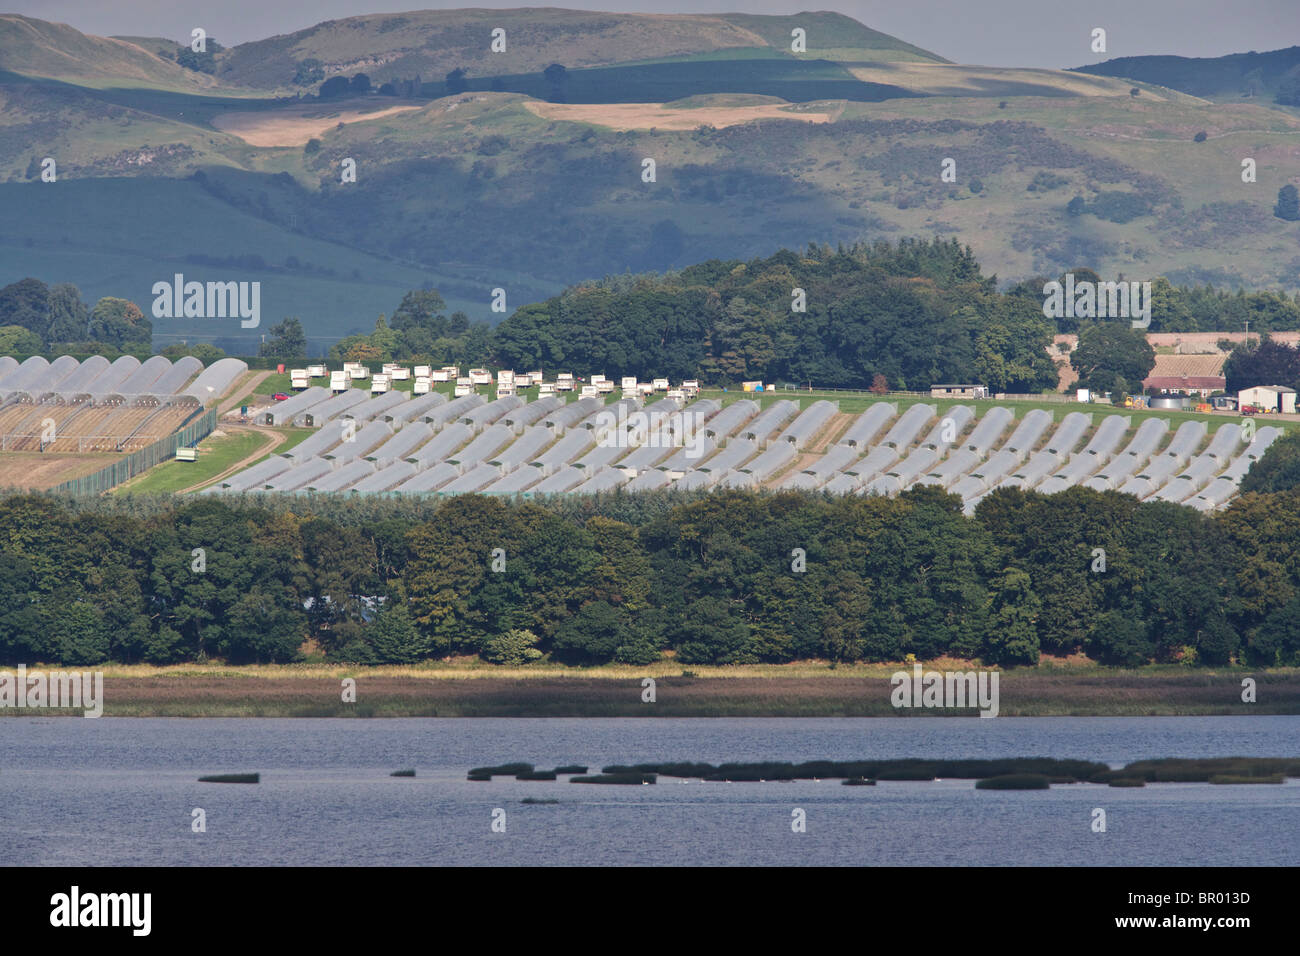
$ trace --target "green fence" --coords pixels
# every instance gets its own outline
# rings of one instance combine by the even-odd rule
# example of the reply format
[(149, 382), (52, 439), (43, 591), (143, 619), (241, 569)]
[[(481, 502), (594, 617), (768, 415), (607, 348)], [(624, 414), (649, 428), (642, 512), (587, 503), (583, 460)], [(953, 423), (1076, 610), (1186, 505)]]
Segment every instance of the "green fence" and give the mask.
[(98, 495), (164, 461), (171, 460), (179, 447), (190, 447), (211, 433), (216, 425), (218, 409), (215, 405), (205, 410), (199, 409), (174, 433), (91, 474), (65, 482), (51, 490), (55, 493), (65, 493), (75, 495)]

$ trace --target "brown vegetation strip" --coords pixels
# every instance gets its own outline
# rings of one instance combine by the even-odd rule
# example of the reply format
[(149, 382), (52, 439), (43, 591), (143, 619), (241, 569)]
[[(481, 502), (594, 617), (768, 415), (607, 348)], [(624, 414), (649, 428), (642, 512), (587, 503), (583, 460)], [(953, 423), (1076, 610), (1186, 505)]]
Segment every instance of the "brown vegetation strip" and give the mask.
[[(357, 704), (342, 704), (340, 680), (332, 678), (266, 678), (190, 676), (112, 677), (105, 680), (105, 714), (128, 716), (638, 716), (951, 716), (955, 711), (939, 709), (895, 710), (891, 705), (888, 678), (712, 678), (658, 677), (656, 703), (641, 703), (641, 680), (579, 677), (535, 678), (483, 677), (470, 680), (367, 676), (357, 671)], [(1287, 672), (1274, 675), (1259, 673), (1259, 704), (1241, 703), (1239, 676), (1227, 673), (1153, 678), (1136, 675), (1075, 677), (1034, 674), (1003, 674), (1000, 690), (1000, 716), (1079, 715), (1300, 714), (1300, 674)]]

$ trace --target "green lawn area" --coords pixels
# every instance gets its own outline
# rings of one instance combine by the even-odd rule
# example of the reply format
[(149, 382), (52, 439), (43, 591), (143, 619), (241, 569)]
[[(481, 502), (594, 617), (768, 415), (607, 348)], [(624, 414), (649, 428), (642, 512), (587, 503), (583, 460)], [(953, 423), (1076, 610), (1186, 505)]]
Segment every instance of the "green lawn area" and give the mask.
[[(153, 468), (143, 475), (114, 489), (111, 494), (148, 493), (176, 493), (201, 482), (208, 482), (236, 463), (254, 453), (266, 443), (267, 433), (274, 431), (286, 436), (286, 440), (276, 447), (273, 454), (279, 454), (289, 450), (314, 433), (315, 429), (303, 428), (263, 429), (252, 431), (234, 431), (218, 436), (210, 436), (199, 443), (199, 459), (195, 462), (167, 461)], [(249, 463), (250, 467), (269, 456), (261, 456)]]
[(238, 431), (216, 437), (210, 436), (199, 443), (199, 459), (194, 462), (169, 461), (152, 468), (138, 479), (120, 485), (111, 492), (118, 495), (130, 493), (176, 493), (199, 482), (213, 478), (240, 460), (252, 454), (266, 442), (266, 435), (256, 432)]

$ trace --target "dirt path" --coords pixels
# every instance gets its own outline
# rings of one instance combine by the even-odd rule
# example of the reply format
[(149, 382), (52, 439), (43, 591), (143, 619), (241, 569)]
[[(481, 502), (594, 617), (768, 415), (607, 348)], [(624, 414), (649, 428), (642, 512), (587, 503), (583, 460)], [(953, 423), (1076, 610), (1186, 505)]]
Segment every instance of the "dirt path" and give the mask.
[(231, 393), (232, 397), (219, 404), (219, 414), (224, 414), (241, 405), (243, 398), (253, 393), (258, 385), (271, 375), (270, 370), (251, 373), (238, 383)]
[[(246, 468), (272, 451), (286, 440), (286, 436), (282, 433), (277, 431), (265, 431), (268, 441), (260, 449), (231, 466), (217, 475), (191, 486), (182, 489), (176, 494), (187, 494), (201, 489), (217, 482), (230, 475)], [(223, 431), (243, 431), (258, 432), (263, 430), (241, 425), (223, 425)]]
[(854, 413), (837, 412), (823, 428), (805, 448), (804, 452), (789, 466), (776, 474), (766, 483), (766, 487), (775, 488), (785, 480), (789, 475), (798, 473), (823, 456), (834, 440), (840, 437), (857, 417)]

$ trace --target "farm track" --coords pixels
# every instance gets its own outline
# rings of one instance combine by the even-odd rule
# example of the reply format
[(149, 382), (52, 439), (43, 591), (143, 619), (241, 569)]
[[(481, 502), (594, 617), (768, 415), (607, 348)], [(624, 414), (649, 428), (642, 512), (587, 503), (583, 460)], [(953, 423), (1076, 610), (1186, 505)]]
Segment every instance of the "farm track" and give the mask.
[(250, 376), (236, 383), (231, 392), (232, 397), (219, 404), (219, 414), (224, 414), (239, 406), (242, 402), (243, 398), (252, 394), (261, 383), (273, 373), (268, 370), (249, 374)]

